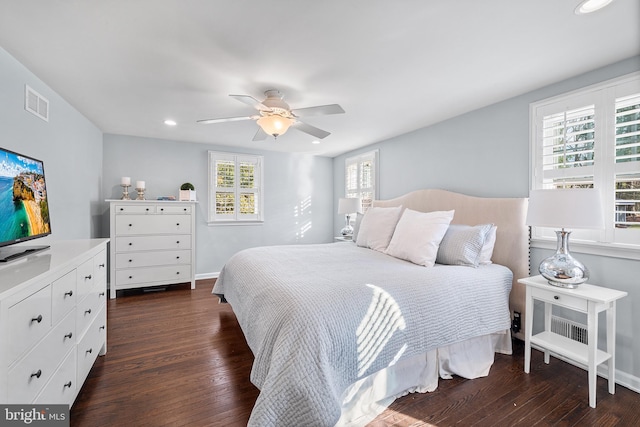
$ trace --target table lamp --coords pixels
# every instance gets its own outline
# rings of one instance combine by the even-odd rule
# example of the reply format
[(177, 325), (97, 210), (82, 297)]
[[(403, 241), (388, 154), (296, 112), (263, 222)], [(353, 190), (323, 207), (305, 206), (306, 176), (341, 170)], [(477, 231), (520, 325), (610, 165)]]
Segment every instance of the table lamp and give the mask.
[(341, 231), (341, 236), (351, 236), (353, 233), (353, 228), (350, 224), (350, 218), (351, 214), (361, 212), (361, 199), (357, 197), (355, 198), (340, 198), (338, 205), (338, 214), (345, 214), (346, 223), (345, 227)]
[(534, 226), (561, 228), (561, 230), (555, 231), (557, 238), (557, 249), (555, 254), (543, 260), (539, 267), (539, 272), (551, 285), (568, 288), (574, 288), (588, 280), (589, 276), (589, 271), (583, 264), (572, 256), (569, 251), (569, 236), (572, 231), (566, 231), (565, 228), (572, 229), (581, 228), (592, 229), (603, 228), (602, 206), (599, 192), (591, 188), (568, 188), (564, 189), (533, 190), (530, 193), (526, 224)]

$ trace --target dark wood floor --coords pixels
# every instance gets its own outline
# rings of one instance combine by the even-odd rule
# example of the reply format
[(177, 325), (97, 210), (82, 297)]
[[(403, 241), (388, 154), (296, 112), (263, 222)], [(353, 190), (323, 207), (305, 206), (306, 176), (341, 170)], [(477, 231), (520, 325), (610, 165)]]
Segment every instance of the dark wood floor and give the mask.
[[(214, 281), (199, 281), (194, 292), (183, 284), (158, 292), (131, 292), (108, 302), (108, 353), (96, 362), (71, 411), (71, 426), (244, 426), (259, 391), (248, 381), (253, 358), (230, 306), (219, 303), (210, 293)], [(640, 426), (640, 395), (618, 385), (615, 396), (608, 394), (605, 380), (598, 378), (597, 409), (588, 407), (587, 375), (585, 371), (553, 358), (550, 365), (544, 365), (541, 352), (533, 351), (531, 375), (523, 373), (523, 346), (517, 340), (513, 356), (497, 355), (489, 377), (472, 380), (457, 378), (442, 381), (434, 393), (408, 395), (399, 399), (373, 422), (370, 426), (513, 426)]]

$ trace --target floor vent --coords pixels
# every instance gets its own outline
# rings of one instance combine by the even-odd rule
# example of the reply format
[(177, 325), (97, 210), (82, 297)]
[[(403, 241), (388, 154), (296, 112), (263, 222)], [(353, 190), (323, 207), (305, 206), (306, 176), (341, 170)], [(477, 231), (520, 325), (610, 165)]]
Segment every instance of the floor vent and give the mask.
[(551, 321), (551, 331), (555, 333), (581, 343), (586, 344), (588, 343), (587, 329), (585, 325), (562, 318), (558, 316), (552, 316)]
[(25, 85), (25, 110), (48, 122), (49, 118), (49, 101), (27, 85)]

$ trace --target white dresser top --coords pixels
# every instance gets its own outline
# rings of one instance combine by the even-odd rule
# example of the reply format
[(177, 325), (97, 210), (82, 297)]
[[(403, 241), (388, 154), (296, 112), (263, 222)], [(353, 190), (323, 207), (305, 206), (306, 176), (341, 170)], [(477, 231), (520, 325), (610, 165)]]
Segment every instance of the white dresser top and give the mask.
[(89, 239), (46, 242), (50, 248), (16, 260), (0, 265), (0, 300), (26, 287), (43, 275), (49, 273), (54, 273), (59, 270), (61, 271), (76, 258), (84, 255), (98, 253), (101, 246), (110, 240), (106, 238), (102, 239)]

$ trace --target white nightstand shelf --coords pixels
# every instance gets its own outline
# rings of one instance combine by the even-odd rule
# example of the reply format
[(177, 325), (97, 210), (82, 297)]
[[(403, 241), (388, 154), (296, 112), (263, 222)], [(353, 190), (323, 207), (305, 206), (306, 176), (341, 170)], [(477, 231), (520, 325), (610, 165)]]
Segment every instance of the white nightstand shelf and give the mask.
[[(550, 352), (567, 358), (577, 362), (587, 367), (588, 365), (588, 346), (584, 344), (549, 331), (545, 331), (531, 337), (531, 344), (538, 347), (545, 348)], [(595, 362), (596, 366), (608, 360), (612, 355), (597, 349)]]
[[(575, 362), (588, 370), (589, 395), (589, 406), (596, 408), (596, 378), (598, 365), (607, 362), (608, 372), (608, 390), (610, 394), (615, 394), (615, 325), (616, 301), (626, 296), (625, 292), (587, 284), (582, 284), (574, 289), (561, 288), (552, 286), (541, 275), (517, 280), (526, 286), (525, 351), (524, 371), (529, 374), (531, 357), (531, 345), (536, 346), (544, 351), (544, 363), (549, 363), (551, 354), (562, 357)], [(552, 306), (555, 305), (587, 314), (587, 345), (555, 333), (551, 331)], [(536, 335), (532, 335), (533, 328), (534, 300), (544, 301), (544, 330)], [(598, 350), (598, 313), (606, 311), (606, 351)]]

